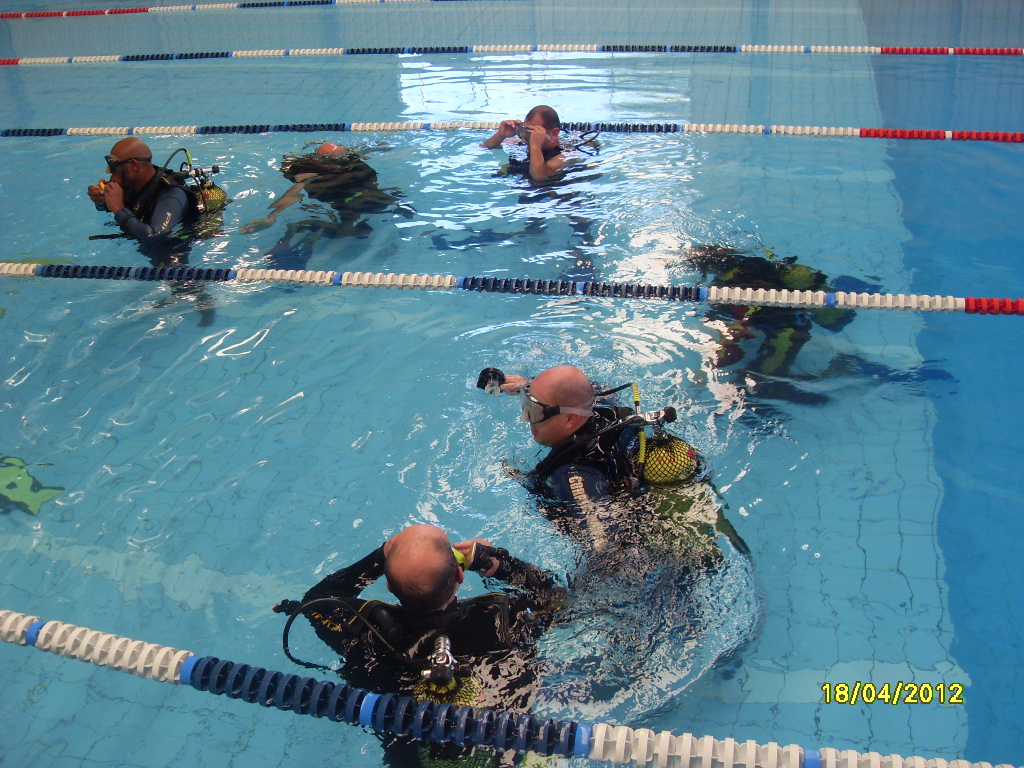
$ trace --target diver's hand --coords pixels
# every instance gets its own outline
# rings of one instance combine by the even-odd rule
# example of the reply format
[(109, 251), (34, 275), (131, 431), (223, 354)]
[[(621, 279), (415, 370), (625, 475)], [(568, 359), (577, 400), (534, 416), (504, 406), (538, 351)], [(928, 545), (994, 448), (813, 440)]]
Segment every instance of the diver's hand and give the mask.
[(546, 130), (541, 126), (537, 125), (525, 126), (522, 127), (528, 132), (530, 149), (535, 150), (539, 152), (543, 150), (543, 144), (547, 134)]
[(522, 122), (518, 120), (505, 120), (500, 123), (498, 128), (493, 135), (483, 142), (482, 146), (491, 149), (499, 148), (504, 140), (516, 135), (517, 128)]
[(497, 559), (488, 555), (486, 549), (493, 549), (491, 544), (487, 539), (477, 538), (453, 544), (453, 548), (461, 553), (465, 558), (468, 565), (467, 569), (477, 571), (483, 576), (491, 576), (498, 570), (500, 563)]
[(102, 206), (105, 205), (105, 198), (104, 191), (106, 183), (102, 178), (97, 184), (91, 185), (87, 188), (87, 192), (88, 196), (93, 203), (98, 206)]
[(501, 386), (501, 391), (511, 395), (518, 394), (523, 387), (529, 385), (531, 379), (520, 375), (512, 374), (506, 374), (505, 381)]
[(116, 212), (125, 207), (124, 200), (124, 193), (123, 189), (119, 183), (112, 180), (105, 183), (103, 193), (104, 197), (104, 201), (109, 211)]
[(516, 135), (518, 127), (523, 124), (521, 120), (511, 119), (502, 121), (497, 132), (505, 138), (507, 138)]
[(240, 226), (239, 231), (243, 234), (248, 234), (258, 232), (269, 228), (273, 223), (273, 219), (269, 217), (257, 219)]

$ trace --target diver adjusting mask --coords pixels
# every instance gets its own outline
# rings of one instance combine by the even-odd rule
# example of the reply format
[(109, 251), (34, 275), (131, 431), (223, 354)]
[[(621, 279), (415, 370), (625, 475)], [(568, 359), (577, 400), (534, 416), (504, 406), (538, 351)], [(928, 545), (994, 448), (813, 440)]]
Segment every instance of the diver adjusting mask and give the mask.
[(530, 385), (525, 385), (520, 390), (520, 397), (523, 421), (530, 424), (538, 424), (556, 415), (563, 413), (570, 413), (588, 417), (593, 416), (593, 398), (585, 407), (559, 406), (545, 404), (534, 397), (530, 391)]

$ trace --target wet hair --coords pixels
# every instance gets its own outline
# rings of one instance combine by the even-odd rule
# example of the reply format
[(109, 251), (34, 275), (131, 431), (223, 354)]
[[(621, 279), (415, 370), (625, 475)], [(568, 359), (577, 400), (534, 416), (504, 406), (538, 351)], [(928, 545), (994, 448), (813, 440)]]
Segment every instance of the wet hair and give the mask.
[(402, 582), (395, 579), (388, 568), (388, 562), (385, 560), (385, 571), (391, 591), (406, 610), (415, 613), (427, 613), (444, 608), (454, 594), (458, 584), (457, 579), (458, 565), (449, 542), (439, 537), (423, 542), (423, 545), (435, 550), (443, 564), (439, 571), (420, 574), (419, 578)]
[(556, 111), (548, 105), (538, 105), (531, 109), (526, 115), (525, 120), (528, 121), (534, 118), (540, 118), (545, 129), (549, 131), (556, 128), (561, 129), (559, 117)]

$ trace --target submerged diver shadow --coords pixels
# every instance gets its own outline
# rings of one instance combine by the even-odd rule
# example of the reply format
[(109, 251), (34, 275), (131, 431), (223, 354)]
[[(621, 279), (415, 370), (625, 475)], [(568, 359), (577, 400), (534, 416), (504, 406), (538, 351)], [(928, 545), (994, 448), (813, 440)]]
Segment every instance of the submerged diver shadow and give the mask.
[[(843, 330), (857, 317), (855, 310), (831, 307), (784, 307), (720, 304), (709, 308), (703, 318), (722, 327), (720, 344), (711, 361), (711, 366), (731, 371), (736, 384), (748, 392), (754, 403), (781, 401), (808, 406), (824, 405), (833, 398), (812, 385), (841, 377), (853, 377), (918, 382), (922, 379), (952, 379), (949, 375), (935, 368), (900, 371), (849, 353), (836, 353), (825, 368), (813, 374), (794, 373), (793, 367), (799, 353), (810, 339), (815, 327), (835, 334)], [(702, 246), (689, 249), (684, 257), (684, 263), (718, 286), (834, 292), (878, 293), (882, 286), (845, 275), (830, 280), (822, 271), (796, 262), (796, 257), (777, 258), (768, 248), (763, 256), (724, 246)]]
[(389, 213), (408, 219), (414, 215), (413, 209), (401, 201), (401, 192), (395, 188), (381, 189), (377, 183), (377, 173), (357, 151), (325, 142), (313, 153), (285, 156), (281, 168), (282, 175), (294, 184), (269, 206), (272, 211), (266, 216), (249, 222), (239, 227), (242, 234), (255, 233), (271, 227), (280, 213), (296, 203), (314, 218), (288, 224), (284, 234), (266, 255), (270, 269), (305, 270), (315, 245), (320, 239), (367, 238), (374, 230), (365, 215)]
[(570, 597), (547, 635), (541, 641), (547, 673), (538, 697), (538, 707), (566, 716), (611, 719), (624, 723), (666, 711), (694, 683), (722, 666), (735, 670), (740, 653), (757, 635), (762, 624), (763, 602), (747, 547), (721, 514), (712, 486), (702, 481), (678, 488), (662, 488), (638, 497), (610, 502), (624, 506), (620, 514), (630, 523), (616, 531), (613, 544), (587, 557), (581, 572), (571, 580)]

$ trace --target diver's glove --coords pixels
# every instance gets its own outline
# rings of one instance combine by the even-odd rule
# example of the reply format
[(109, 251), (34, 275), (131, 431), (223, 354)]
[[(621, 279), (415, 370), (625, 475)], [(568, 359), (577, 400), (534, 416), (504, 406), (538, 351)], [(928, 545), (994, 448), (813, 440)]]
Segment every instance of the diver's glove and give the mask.
[(507, 580), (511, 572), (511, 556), (506, 549), (493, 547), (479, 542), (474, 542), (468, 559), (468, 571), (488, 571), (492, 566), (492, 559), (498, 563), (498, 569), (487, 577)]
[(301, 605), (301, 601), (298, 601), (285, 599), (273, 607), (273, 612), (278, 613), (284, 613), (290, 615), (294, 613)]
[(505, 375), (501, 370), (494, 368), (485, 368), (480, 372), (476, 386), (489, 394), (497, 395), (501, 395), (501, 387), (506, 381)]

